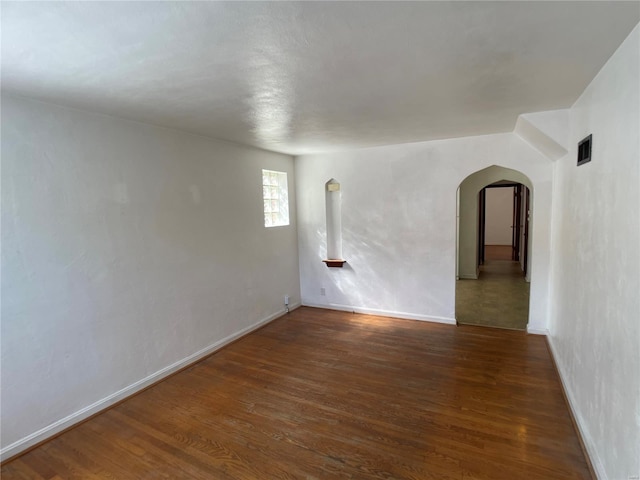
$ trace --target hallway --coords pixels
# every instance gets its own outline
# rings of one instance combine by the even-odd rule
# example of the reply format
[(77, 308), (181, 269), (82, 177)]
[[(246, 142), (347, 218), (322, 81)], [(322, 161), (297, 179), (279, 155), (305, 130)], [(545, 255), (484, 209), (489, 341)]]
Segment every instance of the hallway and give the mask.
[(526, 282), (522, 271), (518, 262), (510, 260), (508, 255), (498, 249), (491, 251), (487, 245), (485, 265), (480, 266), (479, 280), (460, 279), (456, 283), (456, 314), (457, 322), (461, 324), (478, 325), (520, 330), (525, 330), (528, 322), (529, 290), (530, 285)]

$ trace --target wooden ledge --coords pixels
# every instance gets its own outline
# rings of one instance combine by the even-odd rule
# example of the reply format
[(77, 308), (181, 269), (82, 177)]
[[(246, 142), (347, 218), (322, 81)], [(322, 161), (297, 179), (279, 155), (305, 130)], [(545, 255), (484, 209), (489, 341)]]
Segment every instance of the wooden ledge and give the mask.
[(326, 260), (321, 260), (328, 266), (326, 267), (331, 267), (342, 268), (346, 260), (336, 259), (324, 259)]

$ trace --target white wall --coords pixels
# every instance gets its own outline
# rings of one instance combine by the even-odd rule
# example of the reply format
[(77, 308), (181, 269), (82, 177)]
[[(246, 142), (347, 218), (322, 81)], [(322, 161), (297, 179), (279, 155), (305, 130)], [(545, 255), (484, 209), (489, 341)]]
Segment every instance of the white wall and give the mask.
[[(546, 332), (548, 311), (549, 235), (552, 171), (551, 161), (513, 134), (493, 135), (364, 149), (338, 153), (296, 157), (298, 224), (302, 300), (304, 304), (412, 318), (454, 322), (455, 311), (456, 241), (456, 192), (461, 182), (472, 173), (495, 164), (519, 170), (532, 180), (535, 191), (533, 255), (530, 325), (531, 331)], [(326, 253), (326, 238), (324, 185), (332, 177), (341, 183), (342, 202), (343, 256), (348, 262), (343, 269), (329, 269), (321, 262)]]
[[(640, 475), (640, 157), (640, 26), (636, 28), (594, 79), (570, 111), (570, 152), (556, 164), (555, 177), (552, 295), (550, 330), (551, 344), (568, 394), (599, 477), (612, 480), (636, 478)], [(589, 134), (593, 134), (592, 162), (576, 167), (577, 143)]]
[(512, 246), (512, 240), (513, 206), (513, 187), (501, 187), (499, 188), (488, 188), (486, 191), (486, 212), (485, 235), (485, 245), (503, 245)]
[[(18, 98), (2, 97), (2, 451), (5, 458), (172, 371), (244, 331), (283, 312), (283, 295), (290, 294), (292, 307), (299, 301), (294, 165), (293, 158), (174, 131)], [(264, 229), (261, 168), (287, 171), (289, 178), (292, 226)]]

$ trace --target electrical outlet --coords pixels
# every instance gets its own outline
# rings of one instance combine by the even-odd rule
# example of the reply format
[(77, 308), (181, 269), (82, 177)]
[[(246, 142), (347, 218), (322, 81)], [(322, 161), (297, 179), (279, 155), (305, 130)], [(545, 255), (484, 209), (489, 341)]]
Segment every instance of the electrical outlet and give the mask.
[(321, 296), (325, 296), (326, 295), (326, 291), (325, 288), (320, 288), (320, 294)]
[(285, 295), (284, 298), (284, 303), (287, 307), (289, 304), (289, 295)]

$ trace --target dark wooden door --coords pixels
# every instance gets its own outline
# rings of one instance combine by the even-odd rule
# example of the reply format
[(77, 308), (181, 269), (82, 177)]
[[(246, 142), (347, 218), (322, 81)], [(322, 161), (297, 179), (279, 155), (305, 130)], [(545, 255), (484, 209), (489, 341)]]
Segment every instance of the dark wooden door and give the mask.
[(521, 237), (522, 229), (521, 231), (522, 217), (522, 191), (523, 185), (519, 184), (513, 188), (514, 192), (513, 199), (513, 212), (512, 235), (512, 260), (519, 261), (521, 252)]
[(530, 209), (530, 192), (528, 188), (524, 186), (525, 202), (524, 219), (524, 223), (523, 250), (523, 266), (524, 274), (526, 277), (528, 270), (528, 247), (529, 243), (528, 239), (529, 235)]
[(479, 220), (478, 225), (478, 265), (483, 265), (485, 260), (485, 235), (486, 213), (486, 190), (484, 187), (480, 192), (478, 198), (478, 206), (479, 210), (478, 215)]

